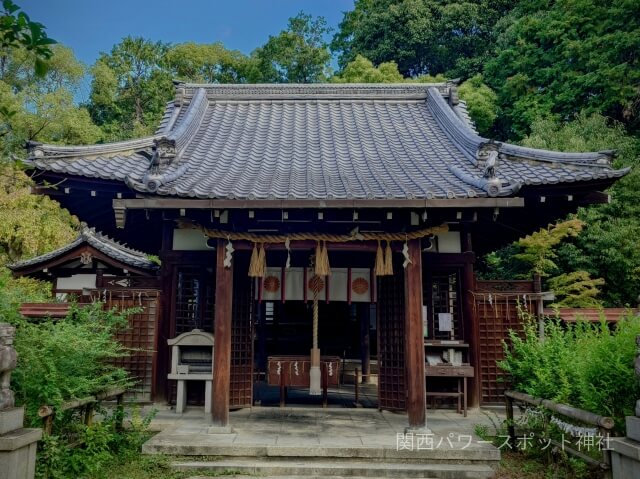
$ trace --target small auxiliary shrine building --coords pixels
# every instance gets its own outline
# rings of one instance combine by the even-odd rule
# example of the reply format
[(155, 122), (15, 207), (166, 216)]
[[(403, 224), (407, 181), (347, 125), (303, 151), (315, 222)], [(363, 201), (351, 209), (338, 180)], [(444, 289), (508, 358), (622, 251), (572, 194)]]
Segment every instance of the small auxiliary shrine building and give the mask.
[(172, 356), (167, 341), (196, 328), (214, 335), (211, 408), (214, 425), (227, 425), (229, 409), (252, 406), (255, 377), (277, 386), (306, 387), (312, 395), (340, 383), (339, 370), (345, 359), (359, 360), (366, 380), (370, 371), (369, 357), (377, 358), (378, 408), (407, 411), (409, 426), (425, 426), (425, 399), (434, 375), (448, 376), (447, 366), (469, 378), (469, 404), (480, 404), (483, 381), (481, 327), (473, 297), (475, 258), (587, 204), (608, 201), (603, 191), (628, 171), (611, 168), (612, 152), (559, 153), (494, 142), (478, 136), (452, 84), (309, 85), (202, 85), (178, 83), (155, 136), (116, 143), (86, 146), (29, 145), (29, 164), (40, 182), (58, 185), (56, 189), (42, 189), (90, 226), (137, 249), (161, 258), (155, 285), (160, 297), (154, 343), (152, 397), (170, 400), (176, 387), (168, 377)]

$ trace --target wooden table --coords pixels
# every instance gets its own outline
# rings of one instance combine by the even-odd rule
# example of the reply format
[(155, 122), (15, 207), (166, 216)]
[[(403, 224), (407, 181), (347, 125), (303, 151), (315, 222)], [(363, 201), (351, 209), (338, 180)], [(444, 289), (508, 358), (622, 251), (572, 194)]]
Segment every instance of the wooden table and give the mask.
[[(280, 406), (285, 407), (286, 387), (309, 387), (310, 383), (310, 376), (309, 372), (311, 367), (310, 356), (304, 356), (284, 355), (282, 356), (270, 356), (266, 359), (268, 364), (267, 371), (267, 380), (269, 385), (276, 386), (280, 386)], [(339, 372), (341, 361), (340, 357), (336, 356), (321, 356), (320, 362), (323, 396), (323, 407), (327, 405), (327, 390), (328, 386), (339, 386)]]
[(467, 417), (467, 377), (474, 377), (474, 368), (468, 364), (463, 364), (459, 366), (455, 366), (450, 364), (445, 364), (433, 365), (425, 364), (425, 377), (438, 377), (457, 378), (457, 391), (453, 392), (435, 391), (425, 393), (427, 397), (457, 397), (457, 412), (461, 413), (461, 400), (463, 404), (462, 411), (465, 417)]

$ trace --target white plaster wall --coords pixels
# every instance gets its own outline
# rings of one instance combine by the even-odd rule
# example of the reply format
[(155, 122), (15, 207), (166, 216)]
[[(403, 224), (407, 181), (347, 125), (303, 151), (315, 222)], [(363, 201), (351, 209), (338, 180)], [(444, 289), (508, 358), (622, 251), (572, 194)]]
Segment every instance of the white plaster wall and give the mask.
[(77, 274), (70, 277), (57, 278), (56, 287), (58, 289), (64, 289), (79, 290), (85, 288), (96, 288), (96, 274)]
[(181, 250), (194, 251), (211, 250), (212, 248), (208, 247), (206, 243), (207, 238), (205, 236), (202, 232), (194, 229), (174, 229), (173, 234), (173, 250)]
[(461, 253), (461, 243), (460, 232), (454, 231), (451, 231), (437, 235), (438, 253)]

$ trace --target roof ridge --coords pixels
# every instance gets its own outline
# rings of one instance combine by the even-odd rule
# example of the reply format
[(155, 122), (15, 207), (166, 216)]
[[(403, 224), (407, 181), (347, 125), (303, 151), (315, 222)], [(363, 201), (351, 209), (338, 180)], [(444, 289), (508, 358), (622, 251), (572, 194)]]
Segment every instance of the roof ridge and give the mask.
[(448, 96), (451, 88), (451, 83), (307, 83), (297, 83), (275, 84), (271, 83), (239, 84), (184, 83), (178, 82), (176, 86), (176, 96), (181, 98), (195, 95), (199, 89), (204, 89), (209, 100), (231, 98), (236, 99), (259, 98), (263, 99), (280, 98), (289, 98), (303, 100), (311, 98), (360, 99), (391, 98), (405, 98), (426, 99), (428, 88), (435, 88), (443, 95)]
[(89, 145), (75, 145), (69, 146), (49, 144), (32, 141), (29, 141), (26, 146), (28, 151), (28, 159), (35, 159), (53, 157), (65, 157), (103, 155), (108, 155), (143, 149), (151, 147), (157, 139), (161, 138), (164, 135), (153, 135), (140, 138), (108, 143)]
[(565, 152), (532, 148), (505, 142), (497, 142), (479, 135), (447, 104), (442, 96), (434, 89), (429, 89), (428, 105), (436, 119), (454, 142), (459, 146), (474, 165), (478, 166), (478, 161), (482, 162), (482, 148), (488, 144), (495, 144), (501, 154), (530, 160), (602, 168), (610, 168), (612, 159), (615, 155), (615, 150), (607, 150), (596, 152)]
[(179, 155), (192, 138), (194, 133), (200, 124), (206, 112), (208, 106), (208, 102), (205, 88), (199, 88), (191, 100), (183, 118), (179, 123), (173, 125), (171, 129), (165, 133), (167, 139), (175, 142), (178, 155)]

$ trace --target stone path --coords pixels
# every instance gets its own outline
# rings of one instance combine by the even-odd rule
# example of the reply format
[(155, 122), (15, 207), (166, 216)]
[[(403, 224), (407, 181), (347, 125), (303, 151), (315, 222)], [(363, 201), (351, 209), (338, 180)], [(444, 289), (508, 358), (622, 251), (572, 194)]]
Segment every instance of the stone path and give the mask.
[[(151, 429), (162, 431), (145, 445), (143, 451), (153, 453), (159, 446), (173, 444), (187, 447), (206, 446), (226, 446), (230, 448), (244, 446), (289, 446), (303, 449), (326, 446), (336, 448), (381, 447), (387, 449), (398, 449), (399, 433), (402, 440), (407, 423), (406, 414), (366, 409), (285, 407), (281, 408), (254, 407), (230, 413), (231, 434), (208, 434), (208, 418), (205, 418), (201, 408), (188, 410), (180, 416), (169, 410), (159, 411), (151, 425)], [(469, 411), (467, 418), (451, 410), (427, 411), (428, 428), (433, 432), (433, 440), (441, 443), (439, 448), (458, 449), (483, 449), (487, 446), (473, 433), (477, 424), (485, 425), (492, 432), (494, 423), (498, 425), (503, 418), (499, 413), (476, 410)]]

